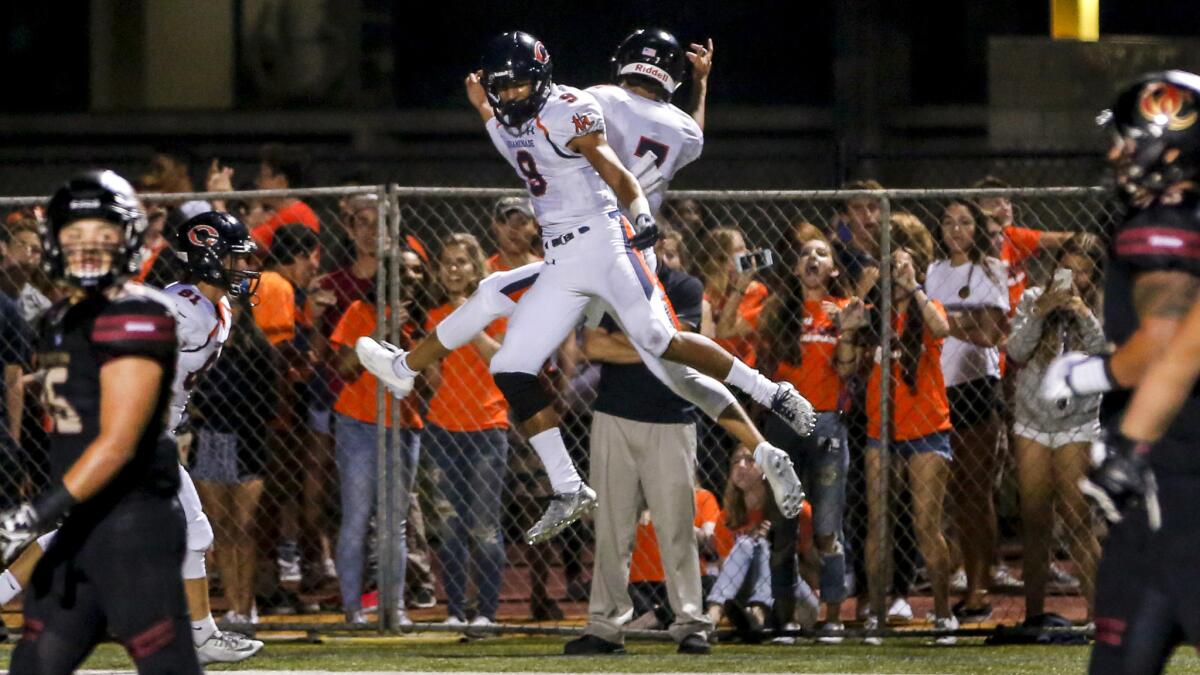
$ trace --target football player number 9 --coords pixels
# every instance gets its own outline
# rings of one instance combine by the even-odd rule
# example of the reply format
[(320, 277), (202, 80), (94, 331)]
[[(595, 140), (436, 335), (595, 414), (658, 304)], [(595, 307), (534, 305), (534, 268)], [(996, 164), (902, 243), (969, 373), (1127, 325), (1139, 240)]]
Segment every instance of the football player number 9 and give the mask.
[(526, 151), (523, 150), (518, 152), (516, 156), (518, 167), (527, 180), (530, 192), (534, 197), (539, 197), (545, 194), (547, 187), (546, 179), (539, 173), (534, 159), (532, 155)]
[(49, 410), (54, 420), (55, 430), (62, 434), (74, 434), (82, 432), (82, 422), (78, 413), (66, 398), (55, 391), (55, 386), (66, 383), (68, 376), (67, 367), (61, 366), (48, 369), (44, 381), (43, 395), (45, 407)]

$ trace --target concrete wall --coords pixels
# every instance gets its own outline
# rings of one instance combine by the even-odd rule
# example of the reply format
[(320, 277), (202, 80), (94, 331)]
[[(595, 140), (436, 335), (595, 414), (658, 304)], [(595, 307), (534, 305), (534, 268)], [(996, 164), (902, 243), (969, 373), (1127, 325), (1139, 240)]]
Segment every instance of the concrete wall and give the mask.
[(1121, 84), (1147, 71), (1177, 68), (1194, 71), (1200, 70), (1200, 39), (1159, 37), (1111, 36), (1096, 42), (1082, 42), (1030, 37), (994, 37), (989, 40), (989, 135), (992, 147), (1046, 150), (1067, 149), (1101, 149), (1109, 142), (1094, 124), (1097, 114), (1109, 106)]

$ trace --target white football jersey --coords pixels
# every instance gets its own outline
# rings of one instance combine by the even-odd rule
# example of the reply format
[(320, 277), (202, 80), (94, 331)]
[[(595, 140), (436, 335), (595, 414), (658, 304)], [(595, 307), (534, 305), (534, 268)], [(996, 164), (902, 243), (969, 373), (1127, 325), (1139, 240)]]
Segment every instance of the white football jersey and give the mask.
[(614, 150), (624, 166), (632, 171), (641, 159), (651, 153), (656, 156), (655, 163), (663, 180), (645, 193), (653, 213), (657, 213), (663, 202), (668, 183), (678, 171), (699, 157), (703, 148), (703, 132), (692, 117), (671, 103), (653, 100), (613, 85), (597, 85), (587, 89), (600, 103), (605, 120), (607, 141)]
[(600, 105), (590, 93), (569, 86), (553, 85), (549, 99), (537, 116), (518, 133), (513, 133), (494, 118), (486, 124), (490, 138), (527, 186), (536, 217), (546, 236), (554, 236), (565, 232), (578, 223), (618, 209), (616, 196), (583, 155), (568, 149), (567, 144), (577, 137), (597, 132), (604, 133), (605, 123)]
[(229, 334), (231, 325), (231, 309), (228, 299), (224, 295), (216, 306), (204, 296), (196, 286), (177, 282), (166, 287), (164, 291), (173, 301), (177, 325), (178, 353), (175, 376), (172, 388), (170, 429), (177, 429), (185, 419), (188, 400), (198, 378), (215, 363)]

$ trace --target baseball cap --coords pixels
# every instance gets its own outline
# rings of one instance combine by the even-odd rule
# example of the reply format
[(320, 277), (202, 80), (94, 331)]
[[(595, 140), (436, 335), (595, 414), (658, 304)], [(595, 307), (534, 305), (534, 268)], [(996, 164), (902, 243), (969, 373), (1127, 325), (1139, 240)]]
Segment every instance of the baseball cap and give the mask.
[(496, 203), (494, 209), (494, 215), (498, 218), (502, 218), (512, 211), (517, 211), (531, 218), (535, 217), (530, 202), (527, 198), (514, 196), (501, 198)]

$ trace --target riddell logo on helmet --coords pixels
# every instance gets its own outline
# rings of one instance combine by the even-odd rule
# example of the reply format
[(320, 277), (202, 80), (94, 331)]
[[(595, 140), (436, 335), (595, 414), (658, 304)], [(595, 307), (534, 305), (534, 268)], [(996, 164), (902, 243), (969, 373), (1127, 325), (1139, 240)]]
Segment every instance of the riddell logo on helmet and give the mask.
[(209, 225), (205, 224), (199, 224), (189, 230), (188, 235), (188, 239), (192, 244), (197, 246), (208, 247), (220, 240), (219, 234), (216, 229)]
[(632, 73), (649, 76), (666, 84), (670, 78), (667, 73), (661, 69), (651, 65), (638, 63), (632, 69)]
[(69, 208), (73, 210), (78, 209), (97, 209), (101, 207), (101, 200), (97, 199), (80, 199), (76, 200), (72, 200), (69, 204)]
[(1149, 121), (1158, 124), (1162, 124), (1161, 118), (1165, 118), (1166, 127), (1173, 132), (1189, 128), (1196, 122), (1198, 115), (1192, 93), (1165, 82), (1157, 82), (1148, 85), (1143, 89), (1138, 106), (1140, 114)]

